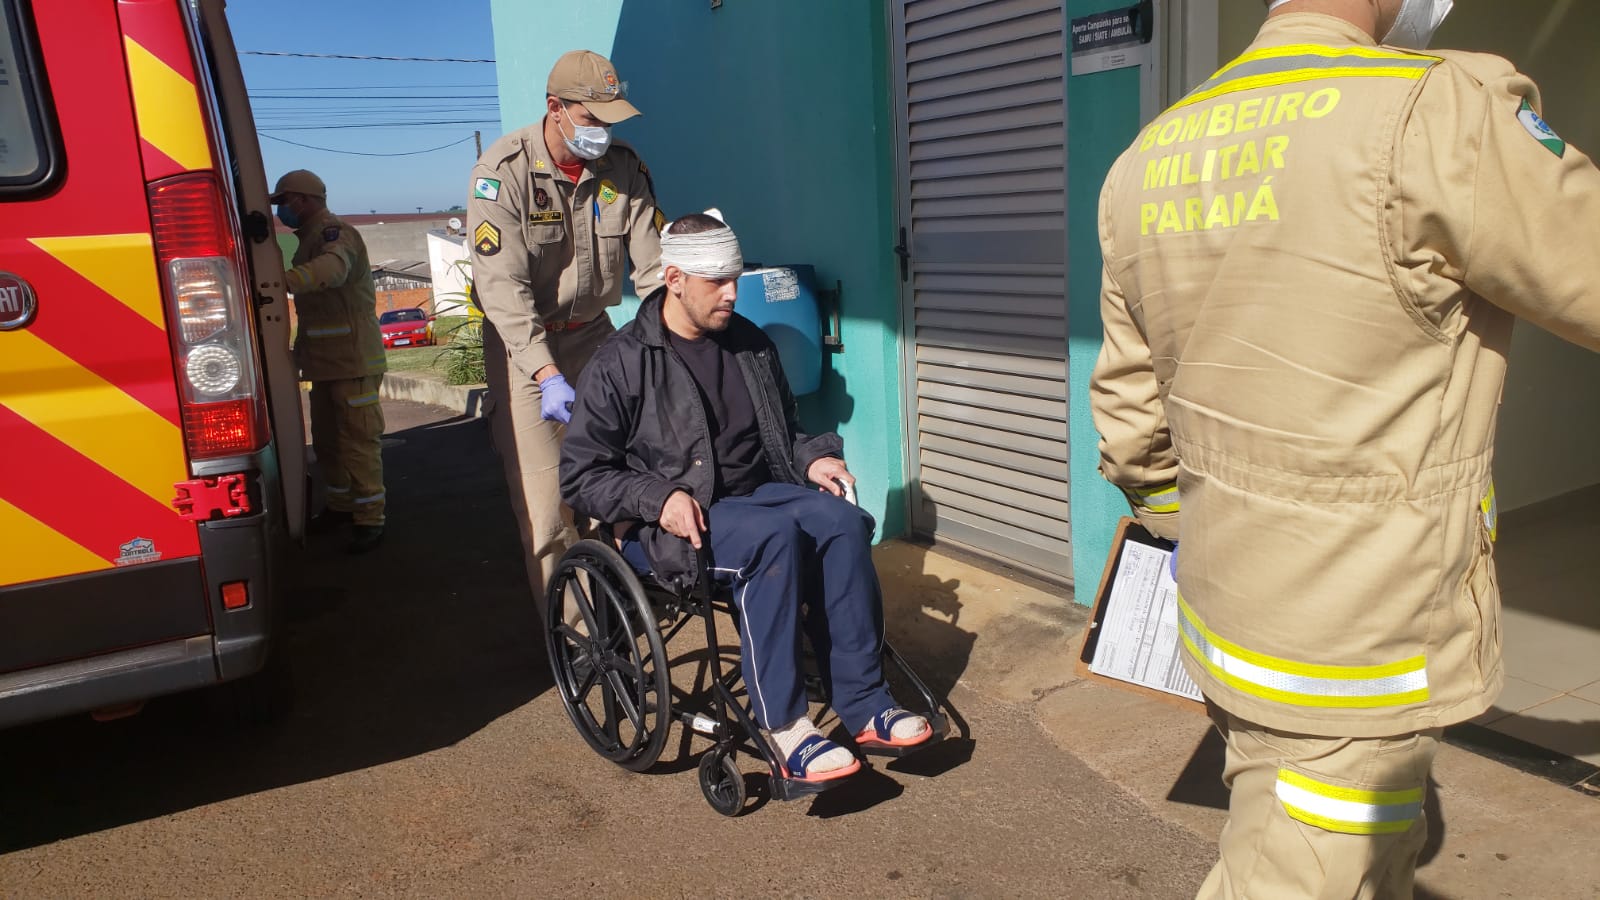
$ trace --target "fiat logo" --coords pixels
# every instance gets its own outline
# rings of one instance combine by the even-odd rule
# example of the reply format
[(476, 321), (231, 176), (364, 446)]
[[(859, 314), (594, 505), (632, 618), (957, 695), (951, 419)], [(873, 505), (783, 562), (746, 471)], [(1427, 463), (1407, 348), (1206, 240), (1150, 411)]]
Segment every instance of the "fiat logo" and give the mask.
[(25, 327), (33, 321), (36, 311), (36, 301), (34, 293), (30, 285), (20, 277), (7, 272), (0, 272), (0, 331), (7, 331)]

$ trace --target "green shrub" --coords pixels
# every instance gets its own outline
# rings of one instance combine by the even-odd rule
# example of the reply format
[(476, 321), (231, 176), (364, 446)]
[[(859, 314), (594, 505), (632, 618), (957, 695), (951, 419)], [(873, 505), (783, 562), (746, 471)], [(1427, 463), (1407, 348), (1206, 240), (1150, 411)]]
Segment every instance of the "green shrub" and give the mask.
[[(452, 385), (481, 384), (486, 381), (484, 362), (482, 331), (482, 319), (461, 317), (463, 321), (455, 324), (449, 331), (449, 343), (441, 352), (446, 382)], [(436, 323), (436, 339), (440, 339), (441, 333)]]

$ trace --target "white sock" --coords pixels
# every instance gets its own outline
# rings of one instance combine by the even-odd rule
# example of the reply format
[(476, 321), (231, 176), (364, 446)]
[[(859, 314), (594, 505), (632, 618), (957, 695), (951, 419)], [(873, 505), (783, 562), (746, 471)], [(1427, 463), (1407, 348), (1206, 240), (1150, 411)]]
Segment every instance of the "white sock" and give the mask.
[(913, 714), (904, 716), (895, 720), (891, 725), (891, 736), (896, 739), (909, 739), (921, 734), (930, 727), (928, 721), (925, 717)]
[[(813, 735), (822, 736), (820, 732), (808, 717), (802, 716), (787, 725), (769, 732), (770, 737), (779, 750), (779, 755), (786, 761), (806, 738)], [(823, 773), (844, 768), (850, 765), (854, 758), (846, 748), (836, 746), (835, 748), (812, 757), (807, 763), (806, 768), (809, 773)]]
[(899, 710), (902, 714), (892, 720), (890, 726), (891, 738), (897, 740), (908, 740), (921, 734), (930, 727), (928, 720), (922, 716), (913, 714), (898, 707), (894, 707), (883, 712), (887, 713)]

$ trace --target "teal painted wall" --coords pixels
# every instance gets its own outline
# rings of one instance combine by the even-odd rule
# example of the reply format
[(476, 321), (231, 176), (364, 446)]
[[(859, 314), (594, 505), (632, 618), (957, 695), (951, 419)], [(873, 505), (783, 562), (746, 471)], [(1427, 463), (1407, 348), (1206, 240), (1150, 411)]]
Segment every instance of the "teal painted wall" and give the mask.
[(543, 88), (550, 64), (565, 50), (584, 47), (609, 55), (643, 116), (617, 127), (617, 138), (633, 143), (651, 168), (661, 207), (669, 217), (717, 206), (740, 235), (746, 259), (767, 264), (811, 263), (825, 287), (843, 281), (843, 353), (830, 355), (822, 391), (801, 401), (801, 416), (811, 430), (837, 429), (845, 439), (848, 462), (860, 480), (860, 500), (880, 521), (880, 537), (905, 531), (905, 483), (901, 395), (899, 284), (893, 246), (894, 207), (893, 134), (885, 14), (882, 4), (855, 0), (731, 0), (715, 11), (704, 1), (586, 0), (554, 17), (526, 0), (492, 0), (502, 113), (506, 130), (530, 123), (543, 114)]
[[(1075, 599), (1082, 604), (1090, 604), (1109, 551), (1116, 523), (1128, 510), (1127, 502), (1099, 474), (1098, 436), (1090, 414), (1088, 384), (1102, 341), (1099, 295), (1102, 266), (1098, 240), (1098, 199), (1105, 176), (1118, 155), (1132, 142), (1140, 124), (1140, 85), (1137, 67), (1067, 78), (1068, 183), (1069, 433)], [(1067, 18), (1100, 12), (1117, 6), (1104, 0), (1066, 0)]]

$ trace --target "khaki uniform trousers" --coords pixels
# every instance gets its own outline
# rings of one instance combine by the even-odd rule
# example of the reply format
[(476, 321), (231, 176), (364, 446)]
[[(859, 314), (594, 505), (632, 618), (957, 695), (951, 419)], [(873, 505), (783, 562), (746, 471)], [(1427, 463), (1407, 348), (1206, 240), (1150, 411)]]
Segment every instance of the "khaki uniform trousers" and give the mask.
[(381, 453), (381, 442), (385, 424), (378, 390), (384, 377), (382, 373), (358, 378), (313, 381), (309, 400), (313, 449), (327, 490), (327, 505), (331, 510), (352, 513), (354, 524), (380, 526), (385, 523), (385, 494)]
[(1251, 898), (1255, 900), (1386, 900), (1412, 897), (1414, 869), (1428, 831), (1422, 804), (1427, 781), (1438, 746), (1441, 730), (1377, 739), (1330, 738), (1288, 734), (1266, 729), (1212, 706), (1212, 717), (1227, 743), (1224, 781), (1231, 789), (1229, 817), (1220, 838), (1220, 858), (1199, 890), (1198, 898)]
[[(560, 443), (566, 427), (542, 417), (541, 405), (542, 393), (535, 381), (517, 370), (492, 324), (484, 319), (483, 332), (486, 377), (490, 395), (489, 419), (494, 443), (504, 468), (509, 497), (520, 529), (528, 580), (542, 622), (545, 614), (547, 585), (563, 553), (578, 539), (571, 511), (562, 503), (559, 482)], [(580, 373), (601, 343), (615, 331), (608, 317), (602, 314), (601, 319), (571, 331), (546, 333), (556, 365), (572, 387), (576, 390)]]

